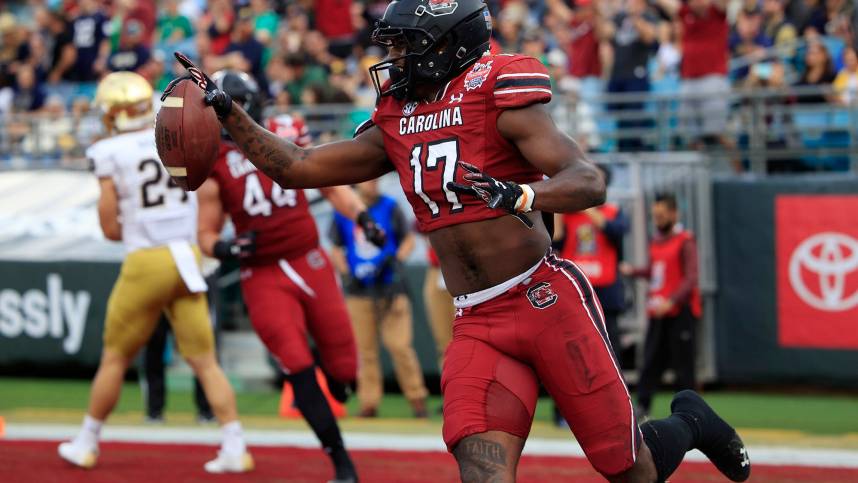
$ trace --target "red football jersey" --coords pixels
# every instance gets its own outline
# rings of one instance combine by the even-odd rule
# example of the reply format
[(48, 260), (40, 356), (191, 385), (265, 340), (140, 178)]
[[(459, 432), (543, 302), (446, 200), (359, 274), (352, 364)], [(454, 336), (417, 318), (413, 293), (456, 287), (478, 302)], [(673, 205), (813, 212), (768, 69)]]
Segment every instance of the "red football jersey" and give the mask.
[(217, 181), (220, 191), (220, 199), (225, 212), (229, 214), (238, 234), (256, 230), (256, 252), (243, 263), (254, 265), (270, 263), (280, 259), (293, 259), (318, 246), (318, 232), (303, 190), (283, 189), (249, 162), (239, 149), (232, 142), (222, 142), (220, 154), (211, 176)]
[(382, 97), (373, 115), (373, 120), (383, 133), (385, 152), (399, 174), (401, 185), (415, 213), (420, 232), (429, 232), (446, 226), (495, 218), (505, 215), (505, 211), (489, 209), (483, 201), (475, 197), (459, 195), (446, 189), (447, 181), (466, 183), (456, 161), (464, 161), (473, 164), (495, 178), (524, 184), (542, 180), (542, 173), (526, 161), (516, 147), (501, 136), (497, 129), (497, 119), (504, 109), (524, 107), (536, 103), (547, 103), (551, 98), (550, 78), (544, 66), (534, 58), (520, 55), (500, 54), (484, 56), (469, 69), (449, 82), (434, 102), (405, 102), (390, 96)]

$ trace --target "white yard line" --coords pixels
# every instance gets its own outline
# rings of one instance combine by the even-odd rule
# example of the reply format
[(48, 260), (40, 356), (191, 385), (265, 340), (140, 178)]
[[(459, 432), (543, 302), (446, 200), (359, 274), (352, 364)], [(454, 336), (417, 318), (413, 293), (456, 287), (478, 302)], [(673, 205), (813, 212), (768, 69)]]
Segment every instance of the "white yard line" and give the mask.
[[(858, 468), (858, 451), (829, 449), (763, 446), (750, 446), (749, 451), (753, 464), (842, 468)], [(187, 444), (219, 444), (221, 434), (218, 428), (129, 426), (105, 426), (102, 437), (104, 441)], [(349, 432), (345, 436), (347, 446), (353, 449), (407, 451), (447, 451), (440, 436), (387, 433), (371, 433)], [(245, 430), (245, 436), (250, 446), (288, 446), (308, 448), (318, 448), (318, 443), (311, 431), (281, 430)], [(73, 437), (78, 431), (78, 425), (7, 424), (5, 440), (61, 440)], [(537, 438), (530, 438), (523, 453), (531, 455), (584, 457), (584, 453), (577, 442)], [(686, 456), (687, 461), (706, 461), (706, 457), (696, 450)]]

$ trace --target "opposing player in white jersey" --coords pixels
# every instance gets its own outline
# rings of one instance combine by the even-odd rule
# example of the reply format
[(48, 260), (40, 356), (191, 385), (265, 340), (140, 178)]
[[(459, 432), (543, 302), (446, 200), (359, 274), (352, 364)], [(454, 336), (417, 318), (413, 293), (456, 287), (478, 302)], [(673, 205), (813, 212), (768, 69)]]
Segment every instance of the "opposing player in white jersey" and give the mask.
[(200, 252), (196, 243), (197, 201), (194, 193), (186, 193), (172, 182), (159, 161), (154, 139), (153, 91), (148, 82), (136, 73), (118, 72), (104, 78), (97, 89), (95, 102), (102, 111), (104, 124), (111, 136), (96, 143), (86, 150), (102, 191), (97, 205), (100, 223), (106, 238), (125, 243), (127, 254), (108, 302), (103, 338), (104, 344), (99, 368), (92, 384), (88, 410), (78, 435), (71, 441), (59, 445), (58, 452), (62, 458), (80, 467), (91, 468), (96, 464), (100, 429), (118, 400), (125, 372), (129, 364), (151, 335), (162, 312), (168, 316), (181, 353), (199, 378), (214, 413), (223, 430), (222, 446), (216, 458), (205, 464), (205, 470), (214, 473), (250, 471), (254, 462), (247, 451), (237, 413), (234, 392), (215, 358), (213, 334), (209, 318), (205, 293), (207, 287), (200, 272)]

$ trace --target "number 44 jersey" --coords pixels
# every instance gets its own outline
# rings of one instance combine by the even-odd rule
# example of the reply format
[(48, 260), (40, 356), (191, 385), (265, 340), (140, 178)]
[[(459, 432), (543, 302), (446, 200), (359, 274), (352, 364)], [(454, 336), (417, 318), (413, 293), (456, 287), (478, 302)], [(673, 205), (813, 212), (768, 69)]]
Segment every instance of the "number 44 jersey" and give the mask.
[(87, 149), (86, 154), (91, 163), (95, 175), (100, 178), (112, 178), (116, 189), (121, 220), (123, 241), (128, 251), (165, 245), (171, 242), (184, 241), (196, 244), (197, 222), (197, 206), (195, 194), (186, 192), (173, 182), (159, 160), (155, 143), (154, 128), (117, 135), (98, 141)]
[[(301, 256), (318, 246), (318, 232), (303, 190), (284, 189), (255, 167), (233, 143), (224, 141), (221, 146), (220, 154), (211, 176), (218, 184), (221, 203), (224, 211), (229, 215), (238, 234), (250, 231), (256, 231), (256, 252), (242, 263), (248, 265), (258, 265), (272, 263), (280, 259), (290, 260)], [(284, 136), (294, 140), (293, 136)]]
[(414, 210), (420, 231), (427, 232), (451, 225), (502, 217), (506, 212), (489, 209), (483, 201), (469, 196), (459, 196), (445, 187), (448, 181), (463, 183), (464, 170), (456, 165), (459, 160), (473, 164), (495, 178), (523, 183), (531, 183), (542, 179), (542, 173), (525, 160), (516, 147), (500, 135), (497, 128), (498, 117), (505, 110), (525, 107), (537, 103), (547, 103), (551, 98), (550, 78), (544, 66), (535, 59), (527, 56), (502, 54), (484, 56), (470, 68), (452, 80), (443, 88), (434, 102), (412, 102), (388, 96), (381, 98), (373, 115), (373, 121), (382, 130), (386, 153), (399, 174), (401, 185)]

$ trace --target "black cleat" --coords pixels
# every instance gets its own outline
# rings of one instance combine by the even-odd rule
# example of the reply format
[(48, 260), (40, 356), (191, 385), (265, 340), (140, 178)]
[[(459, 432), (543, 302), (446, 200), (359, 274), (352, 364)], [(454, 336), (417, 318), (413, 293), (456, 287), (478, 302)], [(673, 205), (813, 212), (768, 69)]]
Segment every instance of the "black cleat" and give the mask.
[(735, 429), (718, 416), (715, 412), (696, 392), (689, 390), (684, 390), (675, 395), (671, 404), (671, 413), (689, 417), (685, 418), (695, 431), (696, 448), (706, 455), (719, 471), (732, 481), (743, 482), (749, 478), (751, 470), (751, 465), (747, 449)]
[(327, 483), (358, 483), (358, 475), (348, 453), (343, 447), (332, 449), (329, 453), (330, 456), (335, 468), (335, 478)]

